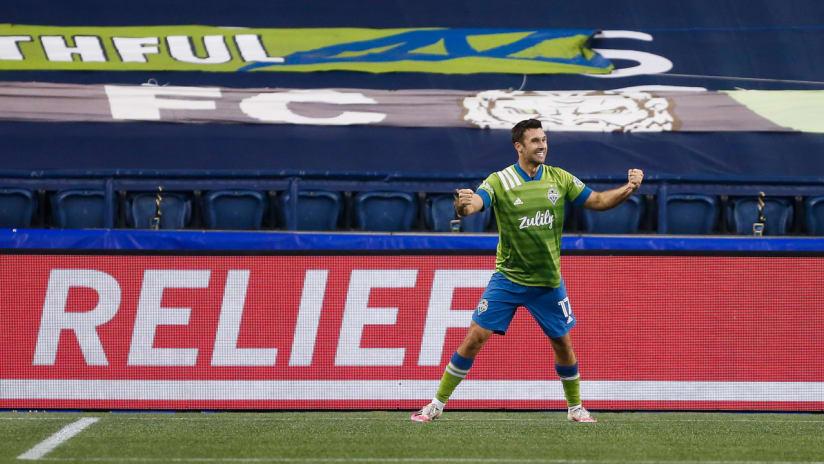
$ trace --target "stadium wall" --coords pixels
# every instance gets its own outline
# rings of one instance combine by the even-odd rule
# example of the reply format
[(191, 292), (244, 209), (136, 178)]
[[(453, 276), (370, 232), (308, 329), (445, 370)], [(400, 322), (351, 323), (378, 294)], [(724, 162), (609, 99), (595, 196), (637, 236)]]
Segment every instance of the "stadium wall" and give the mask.
[[(17, 231), (0, 233), (2, 332), (0, 336), (0, 408), (113, 409), (415, 409), (432, 397), (445, 364), (463, 337), (494, 266), (495, 236), (223, 233), (213, 232), (85, 231), (85, 241), (76, 234), (73, 247), (49, 239), (63, 234), (58, 231)], [(564, 239), (562, 265), (576, 326), (572, 333), (581, 368), (583, 398), (592, 409), (759, 410), (818, 411), (824, 409), (824, 291), (820, 285), (824, 262), (822, 239), (622, 237), (569, 236)], [(472, 409), (557, 409), (565, 406), (547, 340), (525, 311), (519, 310), (506, 336), (493, 337), (454, 396), (450, 407)]]

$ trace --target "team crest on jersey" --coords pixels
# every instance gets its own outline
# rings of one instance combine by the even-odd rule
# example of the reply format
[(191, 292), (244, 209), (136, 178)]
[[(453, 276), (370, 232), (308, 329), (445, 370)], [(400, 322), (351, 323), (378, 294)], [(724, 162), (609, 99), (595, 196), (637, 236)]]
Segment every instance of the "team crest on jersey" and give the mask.
[(558, 192), (555, 188), (554, 186), (550, 187), (547, 194), (547, 198), (551, 201), (553, 205), (555, 205), (560, 196)]
[(488, 303), (487, 299), (481, 299), (477, 307), (477, 311), (479, 315), (480, 314), (486, 311), (488, 307)]

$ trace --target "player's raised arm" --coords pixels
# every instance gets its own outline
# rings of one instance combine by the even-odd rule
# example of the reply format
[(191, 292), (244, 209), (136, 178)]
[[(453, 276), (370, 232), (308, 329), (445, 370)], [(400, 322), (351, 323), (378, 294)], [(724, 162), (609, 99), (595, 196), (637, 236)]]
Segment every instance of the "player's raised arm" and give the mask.
[(634, 193), (641, 185), (643, 178), (643, 171), (639, 169), (630, 169), (628, 172), (628, 182), (624, 185), (615, 189), (599, 192), (593, 191), (592, 193), (583, 204), (584, 207), (594, 210), (607, 210), (619, 205)]
[(482, 210), (485, 205), (481, 196), (475, 193), (470, 189), (456, 189), (454, 204), (457, 217), (464, 217), (473, 214)]

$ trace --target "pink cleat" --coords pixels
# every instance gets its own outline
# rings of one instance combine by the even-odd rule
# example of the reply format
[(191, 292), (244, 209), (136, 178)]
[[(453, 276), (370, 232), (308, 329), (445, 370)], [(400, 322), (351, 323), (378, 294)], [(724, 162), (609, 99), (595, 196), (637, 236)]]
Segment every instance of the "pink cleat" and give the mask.
[(432, 421), (439, 418), (442, 414), (443, 408), (433, 402), (429, 404), (424, 407), (419, 411), (412, 414), (411, 420), (417, 422), (427, 422)]
[(577, 422), (588, 423), (593, 423), (597, 422), (597, 419), (591, 416), (589, 412), (581, 405), (580, 405), (568, 410), (568, 420)]

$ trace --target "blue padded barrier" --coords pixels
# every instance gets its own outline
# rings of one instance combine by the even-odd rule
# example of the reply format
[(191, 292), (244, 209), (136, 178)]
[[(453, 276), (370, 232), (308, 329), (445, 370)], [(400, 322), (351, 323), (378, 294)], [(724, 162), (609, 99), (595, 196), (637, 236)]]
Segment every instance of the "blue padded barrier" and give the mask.
[[(188, 224), (191, 218), (192, 206), (191, 200), (187, 194), (163, 192), (161, 194), (159, 225), (159, 229), (182, 229)], [(154, 222), (157, 215), (157, 206), (156, 199), (158, 192), (144, 192), (129, 195), (126, 200), (127, 206), (126, 222), (128, 226), (137, 229), (147, 229), (154, 228)]]
[(249, 190), (219, 190), (206, 193), (203, 198), (203, 209), (205, 225), (209, 229), (232, 230), (255, 230), (260, 229), (266, 211), (267, 203), (265, 194), (259, 191)]
[(28, 227), (31, 225), (37, 203), (32, 191), (26, 189), (8, 188), (0, 189), (0, 228)]
[[(764, 231), (764, 235), (784, 235), (787, 233), (793, 218), (793, 206), (788, 200), (781, 198), (768, 197), (764, 200), (765, 204), (763, 210), (763, 214), (766, 220)], [(733, 201), (732, 206), (732, 214), (734, 233), (748, 235), (753, 234), (753, 223), (757, 222), (758, 218), (757, 202), (757, 198), (738, 198)]]
[[(441, 251), (480, 254), (494, 254), (498, 243), (498, 235), (355, 233), (234, 232), (230, 231), (106, 229), (102, 230), (0, 229), (0, 248), (9, 254), (26, 250), (51, 250), (62, 253), (68, 251), (157, 251), (205, 253), (226, 252), (231, 254), (284, 253), (298, 252), (323, 254), (346, 250), (368, 253), (427, 253)], [(562, 239), (562, 250), (582, 252), (636, 252), (649, 253), (684, 252), (803, 253), (821, 253), (824, 249), (824, 237), (765, 237), (719, 236), (697, 237), (675, 236), (599, 236), (566, 234)]]
[(676, 234), (711, 234), (719, 217), (719, 208), (717, 199), (713, 196), (696, 194), (672, 194), (665, 199), (667, 209), (666, 214), (667, 233)]
[(291, 230), (331, 231), (336, 229), (342, 208), (342, 197), (339, 192), (323, 191), (316, 191), (299, 191), (297, 195), (297, 207), (295, 216), (290, 206), (291, 192), (287, 191), (280, 195), (278, 199), (278, 215), (285, 228)]
[(616, 207), (605, 211), (595, 211), (584, 208), (580, 208), (582, 222), (584, 231), (591, 233), (614, 234), (627, 234), (636, 233), (638, 230), (642, 213), (643, 204), (639, 196), (633, 195)]
[(359, 230), (380, 231), (407, 231), (411, 229), (415, 219), (416, 211), (415, 197), (411, 194), (406, 192), (363, 192), (355, 196), (354, 203), (357, 226)]
[(55, 193), (52, 199), (52, 211), (53, 225), (58, 228), (65, 229), (98, 228), (103, 228), (106, 224), (105, 218), (107, 204), (104, 190), (66, 190)]

